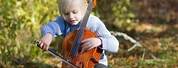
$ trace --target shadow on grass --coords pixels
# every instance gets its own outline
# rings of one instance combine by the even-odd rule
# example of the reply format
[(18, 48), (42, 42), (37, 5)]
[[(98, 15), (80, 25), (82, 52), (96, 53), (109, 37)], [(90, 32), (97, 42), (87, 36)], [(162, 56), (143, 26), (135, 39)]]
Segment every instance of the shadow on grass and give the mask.
[(39, 60), (35, 60), (31, 61), (33, 60), (31, 59), (17, 58), (16, 59), (12, 59), (12, 61), (0, 61), (0, 68), (59, 68), (55, 65), (51, 65), (49, 62), (49, 64)]

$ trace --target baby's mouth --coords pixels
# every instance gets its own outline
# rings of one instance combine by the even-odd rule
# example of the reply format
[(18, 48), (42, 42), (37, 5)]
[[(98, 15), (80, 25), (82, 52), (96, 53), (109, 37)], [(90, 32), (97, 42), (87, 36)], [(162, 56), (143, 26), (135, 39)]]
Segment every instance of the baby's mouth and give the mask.
[(74, 23), (76, 21), (74, 20), (70, 20), (71, 23)]
[(71, 23), (75, 22), (75, 20), (68, 19), (70, 20), (67, 20)]

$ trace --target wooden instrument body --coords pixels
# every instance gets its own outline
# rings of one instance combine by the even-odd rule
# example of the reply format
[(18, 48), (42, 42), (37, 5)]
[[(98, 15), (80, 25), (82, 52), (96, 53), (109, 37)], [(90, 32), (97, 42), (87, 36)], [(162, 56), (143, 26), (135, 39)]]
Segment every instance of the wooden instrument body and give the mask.
[[(71, 62), (80, 68), (94, 68), (94, 65), (99, 61), (102, 50), (97, 47), (94, 48), (85, 52), (81, 53), (80, 52), (81, 47), (78, 51), (78, 52), (77, 56), (73, 57), (71, 57), (71, 53), (70, 53), (73, 46), (72, 47), (73, 42), (75, 39), (76, 35), (78, 31), (77, 29), (76, 31), (74, 31), (68, 34), (69, 35), (65, 37), (63, 41), (62, 51), (62, 55)], [(81, 38), (81, 40), (83, 40), (89, 38), (96, 37), (96, 34), (95, 33), (90, 31), (91, 30), (85, 29), (84, 28), (84, 32)], [(66, 63), (63, 62), (62, 64), (62, 68), (71, 68), (71, 66), (66, 64)]]

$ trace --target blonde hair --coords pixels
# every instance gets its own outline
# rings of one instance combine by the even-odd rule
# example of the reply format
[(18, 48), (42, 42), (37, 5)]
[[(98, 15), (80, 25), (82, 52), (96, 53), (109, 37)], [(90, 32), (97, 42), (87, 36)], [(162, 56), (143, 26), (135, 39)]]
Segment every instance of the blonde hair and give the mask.
[(85, 11), (87, 7), (88, 3), (87, 4), (87, 0), (59, 0), (61, 1), (58, 0), (58, 3), (60, 14), (63, 15), (63, 12), (66, 10), (70, 9), (69, 7), (72, 3), (76, 2), (74, 3), (77, 3), (82, 6), (81, 9)]

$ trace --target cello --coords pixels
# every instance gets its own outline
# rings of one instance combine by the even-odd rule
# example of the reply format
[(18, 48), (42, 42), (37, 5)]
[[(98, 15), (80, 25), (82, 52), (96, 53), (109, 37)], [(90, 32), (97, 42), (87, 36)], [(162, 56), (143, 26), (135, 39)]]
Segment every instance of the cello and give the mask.
[[(80, 52), (81, 50), (80, 46), (81, 44), (81, 40), (85, 40), (84, 39), (96, 37), (96, 33), (90, 31), (86, 26), (88, 19), (89, 16), (92, 10), (96, 5), (96, 0), (92, 1), (93, 0), (88, 0), (88, 5), (87, 10), (84, 17), (81, 21), (80, 25), (80, 29), (69, 33), (64, 39), (62, 45), (62, 53), (61, 53), (66, 60), (67, 58), (67, 61), (73, 64), (79, 68), (94, 68), (95, 64), (97, 64), (100, 58), (102, 51), (100, 48), (96, 47), (90, 50), (86, 51), (82, 53)], [(68, 64), (64, 62), (62, 62), (62, 68), (70, 68), (72, 67)]]

